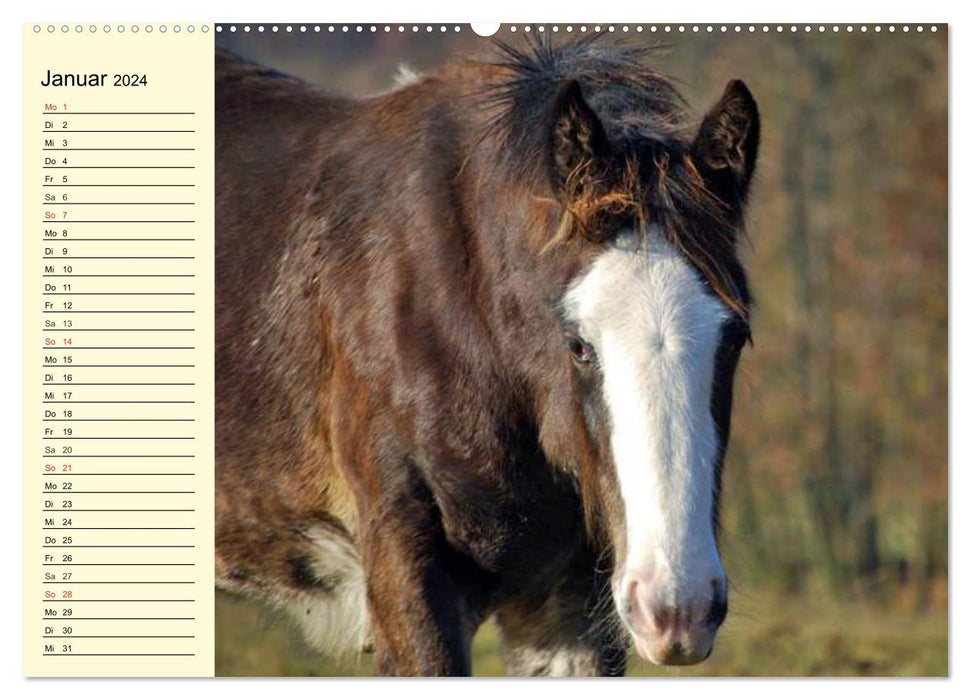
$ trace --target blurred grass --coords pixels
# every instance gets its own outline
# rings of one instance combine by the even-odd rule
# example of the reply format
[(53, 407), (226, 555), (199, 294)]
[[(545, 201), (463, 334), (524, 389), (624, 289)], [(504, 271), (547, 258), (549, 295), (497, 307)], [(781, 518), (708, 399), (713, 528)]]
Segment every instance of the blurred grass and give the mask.
[[(948, 675), (948, 623), (945, 613), (915, 613), (805, 596), (794, 598), (748, 593), (734, 605), (710, 659), (697, 667), (662, 668), (631, 658), (628, 676), (944, 676)], [(307, 648), (287, 616), (250, 601), (217, 591), (216, 602), (216, 675), (223, 676), (366, 676), (373, 674), (373, 655), (350, 656), (340, 660), (328, 659)], [(474, 671), (477, 676), (504, 676), (498, 629), (490, 622), (481, 628), (474, 641)]]

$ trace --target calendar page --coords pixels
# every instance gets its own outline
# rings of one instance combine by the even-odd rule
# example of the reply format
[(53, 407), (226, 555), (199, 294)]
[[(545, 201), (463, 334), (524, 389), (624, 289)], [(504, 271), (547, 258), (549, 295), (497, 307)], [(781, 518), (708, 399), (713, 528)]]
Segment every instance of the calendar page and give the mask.
[(944, 23), (683, 24), (651, 23), (400, 24), (32, 21), (23, 26), (22, 674), (29, 677), (348, 676), (948, 676), (948, 342), (948, 25)]

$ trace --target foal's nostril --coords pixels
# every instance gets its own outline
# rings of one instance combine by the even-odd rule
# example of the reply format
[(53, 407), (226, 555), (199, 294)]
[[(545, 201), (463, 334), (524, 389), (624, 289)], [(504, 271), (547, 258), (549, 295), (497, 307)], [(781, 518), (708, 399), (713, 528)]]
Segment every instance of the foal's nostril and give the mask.
[(675, 625), (678, 617), (678, 612), (677, 608), (660, 607), (652, 611), (651, 616), (654, 627), (656, 631), (662, 634)]
[(724, 585), (720, 585), (716, 582), (713, 582), (713, 597), (705, 617), (705, 623), (710, 626), (716, 628), (723, 623), (727, 615), (728, 608), (727, 593)]

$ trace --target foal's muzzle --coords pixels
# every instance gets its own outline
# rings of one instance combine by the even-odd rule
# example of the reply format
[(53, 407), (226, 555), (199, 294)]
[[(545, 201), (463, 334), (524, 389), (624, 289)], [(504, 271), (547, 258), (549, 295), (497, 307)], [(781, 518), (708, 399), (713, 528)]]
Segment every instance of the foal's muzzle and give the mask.
[(696, 590), (689, 586), (672, 587), (661, 582), (651, 581), (635, 573), (622, 576), (619, 588), (618, 605), (622, 618), (632, 634), (637, 652), (643, 658), (656, 664), (671, 665), (689, 665), (704, 661), (711, 653), (717, 631), (727, 615), (727, 585), (723, 575), (713, 577)]

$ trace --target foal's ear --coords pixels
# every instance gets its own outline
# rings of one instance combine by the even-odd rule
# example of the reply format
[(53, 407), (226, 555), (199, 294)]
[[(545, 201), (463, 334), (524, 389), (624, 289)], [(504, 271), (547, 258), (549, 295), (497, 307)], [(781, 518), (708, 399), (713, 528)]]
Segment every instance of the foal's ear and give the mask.
[(600, 120), (584, 99), (578, 81), (572, 80), (561, 89), (554, 103), (552, 114), (550, 138), (551, 177), (554, 191), (561, 195), (565, 194), (568, 182), (594, 163), (598, 156), (603, 155), (607, 144), (606, 135)]
[(732, 80), (727, 86), (721, 98), (704, 119), (692, 146), (692, 157), (710, 190), (729, 205), (741, 204), (745, 199), (756, 163), (760, 132), (760, 123), (757, 105), (751, 93), (741, 80)]

